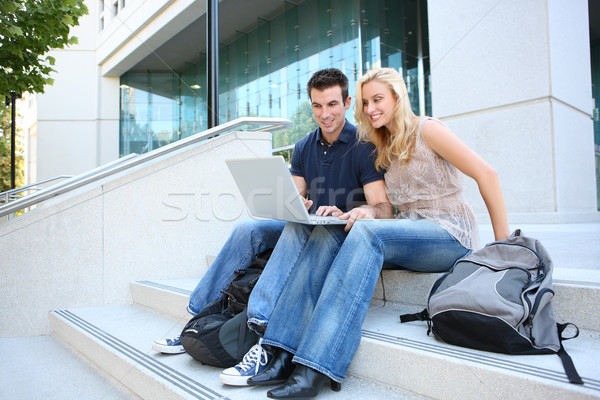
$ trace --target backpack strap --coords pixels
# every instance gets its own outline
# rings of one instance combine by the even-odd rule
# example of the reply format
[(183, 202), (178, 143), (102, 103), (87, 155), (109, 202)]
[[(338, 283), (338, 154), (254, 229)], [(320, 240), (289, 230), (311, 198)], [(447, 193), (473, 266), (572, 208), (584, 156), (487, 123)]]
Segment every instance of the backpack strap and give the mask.
[[(557, 354), (561, 359), (565, 372), (570, 383), (577, 384), (582, 384), (584, 383), (582, 379), (578, 373), (570, 356), (565, 350), (562, 341), (572, 339), (579, 335), (579, 330), (577, 326), (571, 323), (567, 323), (561, 324), (557, 323), (557, 328), (559, 333), (560, 343), (560, 348), (557, 353)], [(576, 328), (576, 332), (574, 336), (568, 337), (567, 338), (563, 337), (563, 331), (570, 325)]]
[(570, 356), (566, 351), (563, 346), (561, 341), (561, 346), (557, 354), (561, 359), (565, 372), (570, 383), (583, 385), (584, 383), (577, 371)]
[(408, 314), (404, 314), (400, 315), (400, 322), (402, 323), (416, 321), (426, 321), (428, 327), (427, 331), (427, 335), (431, 334), (432, 328), (432, 323), (428, 312), (427, 309), (425, 309), (418, 313)]
[(408, 314), (404, 314), (400, 315), (400, 322), (402, 323), (415, 321), (419, 320), (420, 321), (428, 321), (429, 319), (429, 315), (427, 309), (425, 309), (418, 313)]
[(237, 359), (242, 359), (245, 353), (244, 350), (244, 345), (246, 334), (248, 330), (247, 325), (248, 318), (247, 313), (247, 306), (242, 310), (243, 318), (239, 326), (238, 338), (237, 345), (237, 354), (236, 352)]
[[(566, 323), (557, 323), (557, 327), (559, 335), (561, 342), (564, 341), (568, 340), (573, 339), (579, 336), (579, 331), (578, 327), (574, 323), (568, 322)], [(574, 334), (575, 335), (573, 335), (569, 337), (565, 337), (564, 338), (563, 333), (567, 327), (571, 326), (576, 330)]]
[(522, 236), (522, 232), (521, 229), (516, 229), (511, 236), (513, 237), (517, 237)]

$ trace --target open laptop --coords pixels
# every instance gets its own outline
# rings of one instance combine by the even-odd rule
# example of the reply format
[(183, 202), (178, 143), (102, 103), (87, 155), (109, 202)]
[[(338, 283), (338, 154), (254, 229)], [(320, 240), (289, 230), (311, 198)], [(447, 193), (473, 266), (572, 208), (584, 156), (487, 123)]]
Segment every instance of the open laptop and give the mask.
[(274, 157), (238, 159), (230, 159), (226, 162), (250, 212), (254, 216), (313, 225), (318, 224), (346, 224), (347, 220), (342, 220), (332, 216), (318, 216), (309, 214), (305, 207), (283, 156), (272, 156)]

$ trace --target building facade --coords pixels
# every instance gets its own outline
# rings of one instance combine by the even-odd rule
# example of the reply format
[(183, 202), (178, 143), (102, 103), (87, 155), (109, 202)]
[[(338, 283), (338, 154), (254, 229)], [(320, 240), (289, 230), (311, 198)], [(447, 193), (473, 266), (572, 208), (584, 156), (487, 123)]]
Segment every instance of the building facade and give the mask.
[[(350, 77), (352, 96), (356, 80), (369, 68), (384, 66), (398, 69), (405, 76), (414, 112), (439, 118), (498, 170), (506, 196), (511, 222), (583, 222), (598, 218), (599, 201), (600, 135), (598, 128), (598, 96), (592, 94), (593, 82), (598, 82), (598, 39), (589, 21), (597, 17), (594, 2), (554, 0), (465, 0), (449, 2), (442, 0), (224, 0), (219, 3), (219, 122), (246, 116), (286, 117), (294, 120), (294, 128), (274, 134), (273, 151), (287, 155), (295, 142), (314, 127), (305, 86), (311, 74), (319, 68), (337, 67)], [(57, 72), (54, 85), (35, 97), (35, 117), (29, 119), (29, 154), (26, 176), (28, 183), (58, 175), (80, 173), (132, 152), (140, 154), (207, 128), (206, 69), (206, 2), (190, 0), (101, 0), (88, 2), (90, 13), (72, 33), (79, 37), (79, 45), (55, 52)], [(471, 181), (466, 190), (483, 222), (486, 209)]]

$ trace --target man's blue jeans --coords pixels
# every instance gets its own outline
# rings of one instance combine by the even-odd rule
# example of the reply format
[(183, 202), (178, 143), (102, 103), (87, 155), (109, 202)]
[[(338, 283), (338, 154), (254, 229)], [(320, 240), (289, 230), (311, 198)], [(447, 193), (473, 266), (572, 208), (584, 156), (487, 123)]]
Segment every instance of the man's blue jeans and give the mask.
[[(227, 241), (205, 275), (198, 284), (190, 296), (188, 310), (192, 315), (196, 314), (209, 303), (222, 297), (221, 290), (225, 289), (233, 276), (234, 271), (247, 268), (257, 254), (270, 248), (275, 248), (252, 292), (248, 307), (248, 314), (250, 326), (255, 330), (262, 334), (261, 326), (266, 326), (282, 291), (297, 260), (303, 258), (305, 245), (321, 239), (312, 239), (312, 233), (314, 226), (273, 220), (251, 220), (240, 222), (236, 225)], [(340, 236), (339, 243), (330, 246), (337, 251), (345, 234), (342, 227), (335, 230)]]
[(391, 263), (411, 270), (427, 272), (439, 272), (449, 270), (457, 259), (471, 253), (446, 231), (431, 221), (393, 220), (362, 220), (355, 224), (337, 252), (332, 250), (332, 241), (327, 239), (327, 228), (318, 227), (313, 231), (310, 244), (302, 251), (312, 257), (304, 257), (297, 262), (273, 312), (266, 330), (263, 343), (277, 346), (295, 354), (293, 361), (310, 367), (339, 382), (343, 380), (361, 339), (361, 328), (369, 306), (380, 271), (384, 262)]
[[(286, 226), (277, 245), (250, 296), (248, 307), (248, 326), (262, 336), (278, 301), (285, 304), (296, 303), (300, 304), (320, 293), (323, 278), (320, 274), (327, 271), (345, 238), (347, 234), (344, 230), (344, 225), (332, 225), (328, 227), (307, 225), (289, 222)], [(292, 291), (295, 297), (279, 297), (285, 286), (289, 286), (300, 289)]]
[(256, 255), (263, 251), (275, 247), (283, 233), (286, 222), (274, 220), (246, 220), (236, 224), (228, 239), (204, 276), (190, 295), (188, 310), (194, 316), (209, 303), (219, 299), (223, 296), (220, 291), (226, 288), (233, 276), (235, 271), (247, 268), (251, 263)]

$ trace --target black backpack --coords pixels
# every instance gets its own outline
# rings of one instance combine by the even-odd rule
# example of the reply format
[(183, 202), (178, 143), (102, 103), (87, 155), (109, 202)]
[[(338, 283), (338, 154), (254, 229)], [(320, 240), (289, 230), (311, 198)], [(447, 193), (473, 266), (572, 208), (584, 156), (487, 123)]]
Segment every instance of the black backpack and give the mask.
[(188, 354), (201, 363), (222, 368), (227, 368), (238, 364), (253, 345), (257, 344), (258, 336), (247, 327), (247, 315), (246, 311), (249, 297), (265, 266), (273, 250), (269, 249), (257, 255), (251, 264), (245, 269), (235, 271), (234, 276), (225, 290), (221, 291), (224, 296), (218, 300), (210, 303), (205, 307), (185, 325), (181, 333), (181, 343)]
[[(558, 324), (554, 318), (551, 301), (554, 294), (552, 282), (553, 265), (548, 253), (538, 240), (521, 235), (520, 230), (516, 230), (509, 238), (491, 243), (456, 262), (452, 269), (438, 277), (429, 292), (427, 308), (420, 313), (400, 315), (401, 322), (423, 320), (428, 322), (428, 335), (431, 331), (438, 337), (448, 343), (488, 351), (511, 354), (556, 354), (560, 356), (570, 383), (583, 383), (561, 342), (578, 336), (579, 331), (572, 323)], [(564, 337), (563, 332), (568, 325), (574, 326), (577, 332), (571, 337)]]

